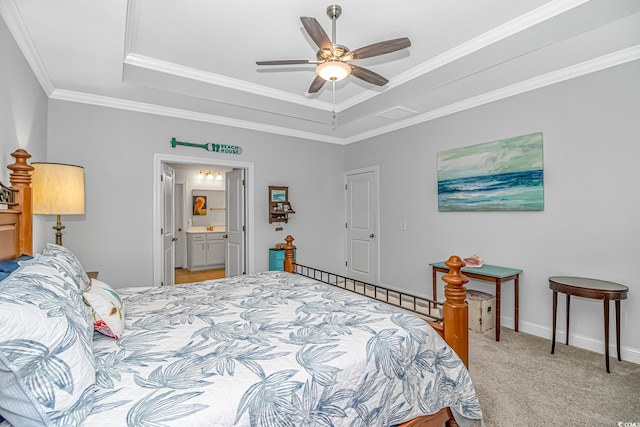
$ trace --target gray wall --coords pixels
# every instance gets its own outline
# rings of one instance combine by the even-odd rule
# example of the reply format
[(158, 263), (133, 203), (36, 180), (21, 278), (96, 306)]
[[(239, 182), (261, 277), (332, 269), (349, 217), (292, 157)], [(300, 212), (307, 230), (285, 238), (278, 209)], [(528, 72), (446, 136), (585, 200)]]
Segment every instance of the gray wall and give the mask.
[[(548, 275), (576, 275), (615, 281), (630, 286), (629, 299), (622, 303), (623, 321), (622, 329), (623, 357), (633, 357), (640, 363), (640, 288), (635, 275), (640, 246), (639, 204), (637, 198), (640, 173), (638, 162), (640, 155), (640, 61), (610, 69), (351, 145), (346, 147), (345, 169), (353, 169), (373, 165), (380, 165), (380, 207), (381, 283), (426, 295), (431, 293), (431, 275), (429, 263), (444, 260), (451, 254), (469, 256), (477, 252), (487, 263), (523, 269), (520, 288), (520, 329), (534, 334), (550, 337), (552, 294), (548, 287)], [(539, 212), (437, 212), (437, 151), (527, 134), (543, 131), (545, 209)], [(572, 343), (603, 352), (602, 302), (575, 298), (572, 307)], [(502, 316), (505, 325), (511, 327), (513, 318), (513, 285), (503, 285)], [(470, 287), (494, 293), (490, 284), (474, 283)], [(407, 221), (407, 231), (398, 231), (398, 221)], [(561, 297), (559, 319), (564, 319), (564, 301)]]
[[(268, 249), (291, 233), (299, 246), (298, 258), (301, 263), (308, 262), (333, 270), (344, 261), (342, 225), (344, 221), (342, 182), (344, 147), (335, 145), (203, 123), (62, 101), (51, 101), (49, 108), (48, 143), (49, 160), (82, 165), (85, 169), (86, 213), (84, 217), (66, 217), (64, 243), (79, 256), (87, 270), (98, 270), (102, 280), (116, 287), (133, 286), (147, 286), (152, 285), (153, 153), (253, 162), (255, 166), (255, 271), (268, 270)], [(268, 185), (289, 185), (289, 196), (296, 213), (282, 232), (275, 232), (275, 224), (268, 224)], [(244, 152), (239, 156), (210, 153), (198, 148), (183, 147), (171, 148), (171, 137), (195, 143), (216, 142), (242, 146)]]
[[(9, 155), (19, 148), (26, 149), (32, 156), (31, 161), (42, 161), (46, 160), (47, 97), (34, 75), (2, 18), (0, 18), (0, 68), (0, 156), (2, 167), (0, 167), (0, 179), (5, 185), (9, 185), (9, 170), (3, 166), (13, 163), (14, 158)], [(39, 251), (45, 246), (45, 218), (40, 216), (34, 216), (34, 250)], [(53, 235), (54, 231), (49, 229)]]

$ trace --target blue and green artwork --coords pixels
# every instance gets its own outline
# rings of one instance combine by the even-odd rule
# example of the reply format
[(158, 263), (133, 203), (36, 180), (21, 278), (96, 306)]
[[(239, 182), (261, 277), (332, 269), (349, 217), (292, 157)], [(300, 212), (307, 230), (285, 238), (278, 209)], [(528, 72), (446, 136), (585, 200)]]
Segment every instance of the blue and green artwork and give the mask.
[(459, 148), (438, 152), (438, 211), (480, 211), (513, 210), (535, 211), (544, 210), (543, 168), (543, 143), (542, 132), (525, 135)]

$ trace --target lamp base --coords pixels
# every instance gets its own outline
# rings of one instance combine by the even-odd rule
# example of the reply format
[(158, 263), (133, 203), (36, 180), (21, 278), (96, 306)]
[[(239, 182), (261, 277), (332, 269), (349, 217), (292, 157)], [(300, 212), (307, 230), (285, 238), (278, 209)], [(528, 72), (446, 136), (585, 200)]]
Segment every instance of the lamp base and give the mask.
[(66, 227), (61, 224), (61, 216), (57, 214), (57, 222), (55, 226), (51, 228), (58, 231), (56, 231), (56, 244), (62, 246), (62, 230)]

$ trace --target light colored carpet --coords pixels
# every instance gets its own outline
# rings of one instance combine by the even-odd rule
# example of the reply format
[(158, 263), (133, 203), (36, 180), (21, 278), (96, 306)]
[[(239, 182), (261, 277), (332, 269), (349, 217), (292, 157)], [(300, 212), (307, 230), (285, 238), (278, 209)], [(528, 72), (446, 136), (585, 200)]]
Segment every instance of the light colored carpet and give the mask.
[(610, 375), (606, 372), (604, 355), (557, 342), (555, 354), (550, 355), (551, 341), (502, 327), (500, 343), (495, 341), (495, 333), (493, 329), (483, 334), (469, 331), (470, 363), (469, 369), (484, 413), (486, 427), (565, 426), (595, 426), (612, 427), (629, 423), (640, 426), (640, 365), (624, 361), (618, 362), (615, 352), (610, 359)]

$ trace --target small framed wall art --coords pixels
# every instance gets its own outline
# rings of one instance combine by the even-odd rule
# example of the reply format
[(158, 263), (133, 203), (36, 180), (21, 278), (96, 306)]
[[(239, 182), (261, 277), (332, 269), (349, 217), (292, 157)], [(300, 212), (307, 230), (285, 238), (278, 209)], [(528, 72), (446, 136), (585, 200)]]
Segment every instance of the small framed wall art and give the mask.
[(198, 195), (200, 196), (192, 196), (193, 198), (193, 214), (194, 216), (198, 215), (207, 215), (206, 196)]
[(281, 187), (271, 186), (269, 187), (270, 193), (270, 201), (276, 203), (280, 203), (287, 202), (288, 200), (288, 187)]

